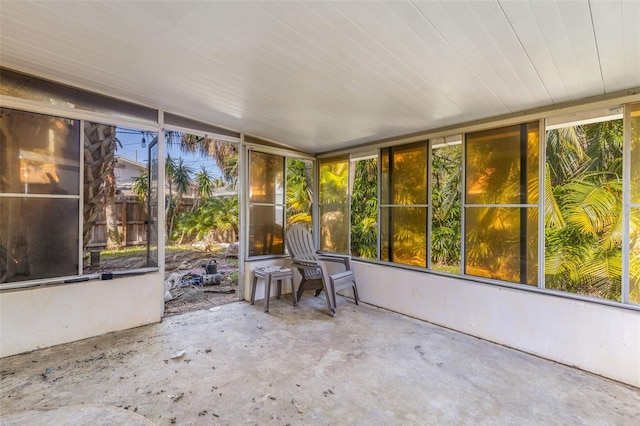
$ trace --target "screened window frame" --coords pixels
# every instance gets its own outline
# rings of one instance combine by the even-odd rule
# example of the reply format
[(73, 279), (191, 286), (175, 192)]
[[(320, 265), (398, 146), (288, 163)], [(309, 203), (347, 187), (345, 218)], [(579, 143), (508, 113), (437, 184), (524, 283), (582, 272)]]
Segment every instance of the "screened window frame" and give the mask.
[[(114, 120), (113, 116), (107, 113), (96, 113), (48, 105), (43, 105), (33, 101), (10, 97), (0, 96), (0, 107), (8, 109), (60, 118), (79, 122), (79, 173), (78, 177), (79, 185), (79, 195), (39, 194), (26, 194), (26, 198), (53, 199), (78, 199), (78, 241), (77, 245), (78, 261), (77, 274), (10, 282), (0, 283), (0, 291), (53, 285), (81, 283), (99, 279), (107, 279), (159, 271), (160, 265), (126, 269), (116, 269), (112, 271), (93, 273), (85, 273), (83, 266), (83, 254), (84, 250), (82, 238), (84, 226), (84, 180), (85, 169), (84, 164), (85, 122), (93, 122), (118, 127), (132, 128), (143, 131), (154, 132), (158, 134), (158, 139), (164, 138), (164, 131), (161, 126), (147, 121), (132, 120), (125, 118)], [(159, 152), (158, 179), (164, 181), (164, 144), (158, 144)], [(164, 222), (164, 187), (160, 185), (158, 216), (157, 220), (159, 224)], [(164, 232), (158, 232), (158, 259), (164, 258)], [(16, 195), (12, 193), (0, 193), (1, 198), (11, 198)], [(20, 195), (25, 198), (25, 193)], [(158, 261), (164, 264), (164, 260)]]
[[(322, 253), (332, 254), (349, 255), (351, 248), (351, 197), (352, 187), (351, 182), (352, 178), (351, 161), (351, 154), (344, 154), (340, 155), (334, 155), (319, 157), (316, 164), (316, 180), (315, 184), (317, 196), (313, 198), (317, 201), (315, 210), (314, 221), (314, 234), (320, 237), (314, 239), (315, 250)], [(342, 157), (345, 158), (347, 174), (346, 198), (344, 204), (346, 210), (346, 228), (347, 230), (346, 253), (325, 250), (321, 245), (322, 206), (339, 206), (344, 205), (341, 203), (321, 203), (321, 174), (322, 160), (331, 160)]]
[[(460, 276), (464, 274), (464, 256), (465, 242), (464, 233), (465, 213), (464, 202), (465, 180), (465, 133), (452, 133), (438, 138), (432, 138), (428, 139), (429, 150), (428, 155), (429, 170), (428, 171), (428, 199), (429, 203), (428, 214), (428, 241), (427, 264), (426, 269), (438, 273), (442, 273), (456, 276)], [(434, 148), (440, 148), (434, 145), (438, 143), (443, 142), (445, 146), (449, 144), (447, 138), (459, 139), (459, 142), (450, 143), (453, 145), (459, 145), (461, 150), (460, 169), (461, 186), (459, 196), (460, 210), (460, 259), (458, 267), (458, 272), (454, 273), (436, 270), (432, 268), (433, 254), (433, 191), (433, 154)]]
[[(430, 189), (430, 161), (431, 155), (429, 139), (425, 138), (417, 141), (385, 147), (378, 150), (378, 255), (378, 261), (382, 262), (386, 264), (399, 265), (424, 269), (428, 268), (431, 251), (430, 236), (431, 232), (431, 228), (429, 220), (429, 212), (431, 208)], [(428, 203), (414, 203), (410, 204), (400, 203), (383, 203), (384, 196), (382, 187), (383, 177), (383, 150), (388, 149), (390, 159), (393, 155), (393, 149), (422, 145), (426, 150), (426, 160), (425, 164), (426, 188), (425, 199)], [(382, 259), (383, 248), (382, 227), (381, 223), (383, 216), (382, 210), (386, 208), (390, 213), (397, 208), (426, 208), (425, 223), (425, 257), (425, 266), (419, 266)], [(389, 183), (389, 189), (388, 200), (393, 202), (393, 185)], [(393, 230), (389, 229), (389, 242), (393, 241)], [(393, 249), (393, 244), (389, 243), (389, 258)], [(388, 173), (392, 180), (393, 171), (391, 168)]]
[[(381, 168), (379, 150), (370, 150), (362, 152), (356, 152), (349, 155), (348, 196), (349, 218), (348, 241), (348, 255), (355, 259), (366, 261), (378, 261), (380, 254), (380, 228), (379, 224), (380, 220), (379, 208), (380, 198), (380, 184), (379, 179)], [(376, 195), (377, 199), (376, 214), (376, 253), (375, 258), (370, 258), (359, 256), (353, 256), (351, 253), (353, 248), (351, 235), (352, 233), (352, 216), (353, 194), (356, 178), (356, 172), (357, 162), (369, 160), (367, 159), (376, 159)]]
[[(462, 163), (462, 187), (463, 205), (461, 223), (462, 240), (461, 245), (461, 264), (465, 262), (466, 251), (464, 234), (465, 230), (465, 213), (464, 204), (466, 158), (465, 139), (467, 133), (489, 130), (537, 121), (539, 136), (538, 159), (538, 193), (537, 204), (531, 203), (525, 204), (538, 209), (538, 259), (537, 285), (523, 284), (489, 278), (468, 275), (463, 272), (457, 274), (435, 270), (429, 267), (420, 267), (380, 260), (380, 226), (378, 226), (378, 259), (353, 258), (361, 262), (462, 279), (466, 281), (492, 285), (553, 296), (640, 311), (640, 305), (629, 302), (629, 237), (629, 217), (632, 208), (640, 208), (640, 203), (630, 203), (631, 136), (630, 131), (631, 104), (640, 104), (640, 94), (619, 97), (563, 107), (555, 107), (507, 118), (490, 120), (477, 124), (464, 124), (427, 134), (373, 143), (364, 148), (369, 151), (375, 148), (378, 152), (378, 168), (382, 168), (381, 159), (381, 152), (383, 148), (399, 146), (425, 140), (429, 141), (429, 152), (431, 157), (431, 141), (435, 139), (460, 134), (463, 140)], [(623, 168), (623, 224), (622, 265), (623, 269), (621, 302), (595, 297), (545, 288), (544, 277), (545, 260), (544, 209), (545, 188), (544, 181), (544, 174), (546, 158), (546, 120), (568, 114), (578, 113), (598, 108), (612, 108), (621, 104), (623, 108), (624, 126)], [(356, 157), (359, 151), (340, 150), (323, 154), (319, 158), (331, 157), (346, 153)], [(381, 182), (379, 169), (378, 198), (381, 201)], [(432, 235), (431, 220), (427, 222), (429, 235)], [(430, 206), (428, 210), (431, 213), (432, 205), (430, 196)], [(501, 208), (506, 205), (496, 205)]]
[(547, 160), (546, 140), (548, 131), (559, 128), (602, 122), (608, 122), (621, 119), (623, 123), (622, 158), (622, 190), (621, 209), (622, 231), (621, 258), (621, 280), (620, 301), (566, 290), (555, 289), (547, 287), (545, 274), (546, 252), (545, 225), (545, 197), (546, 186), (544, 181), (545, 176), (541, 174), (540, 191), (542, 211), (539, 225), (541, 238), (539, 259), (540, 267), (540, 289), (554, 294), (616, 306), (640, 306), (640, 303), (634, 304), (630, 300), (630, 267), (630, 213), (634, 206), (630, 203), (631, 189), (631, 113), (632, 105), (637, 105), (640, 109), (640, 101), (630, 102), (619, 102), (614, 101), (594, 106), (584, 105), (580, 110), (567, 114), (550, 115), (541, 120), (541, 126), (544, 133), (544, 142), (541, 142), (541, 173), (546, 173), (545, 167)]
[[(623, 218), (622, 263), (621, 303), (625, 305), (640, 307), (640, 300), (637, 303), (630, 300), (631, 288), (630, 265), (631, 261), (631, 231), (630, 227), (632, 210), (637, 209), (640, 211), (640, 200), (633, 202), (631, 198), (631, 182), (632, 148), (631, 144), (632, 140), (632, 109), (637, 109), (640, 114), (640, 99), (636, 102), (631, 102), (623, 105), (623, 129), (624, 134), (623, 145), (623, 198), (622, 202), (623, 206), (622, 210)], [(638, 145), (639, 150), (637, 154), (640, 163), (640, 141)], [(638, 118), (640, 123), (640, 116)]]
[[(365, 262), (379, 262), (379, 244), (380, 238), (379, 215), (379, 205), (376, 209), (376, 220), (377, 224), (376, 237), (376, 254), (375, 258), (369, 258), (351, 255), (352, 243), (352, 227), (351, 223), (352, 215), (353, 191), (355, 183), (355, 168), (357, 162), (369, 159), (376, 159), (376, 176), (378, 180), (376, 187), (376, 196), (379, 204), (380, 197), (380, 187), (379, 183), (380, 167), (380, 158), (378, 149), (367, 149), (347, 153), (347, 198), (345, 203), (348, 213), (348, 227), (347, 237), (348, 235), (347, 247), (348, 253), (339, 253), (323, 250), (320, 246), (320, 242), (314, 239), (315, 249), (321, 253), (347, 255), (355, 259), (361, 260)], [(324, 159), (336, 158), (338, 156), (332, 155), (326, 156), (319, 156), (317, 164), (317, 174), (316, 178), (318, 190), (318, 204), (317, 208), (318, 212), (314, 216), (314, 234), (320, 233), (321, 224), (319, 196), (320, 188), (320, 162)]]
[[(287, 227), (287, 159), (307, 161), (312, 163), (314, 169), (312, 187), (313, 194), (317, 194), (317, 163), (316, 158), (302, 153), (269, 146), (250, 143), (251, 144), (243, 144), (246, 161), (246, 173), (240, 173), (241, 179), (246, 176), (245, 182), (240, 181), (240, 186), (246, 189), (246, 200), (245, 207), (241, 207), (241, 211), (246, 211), (243, 217), (246, 217), (245, 224), (240, 226), (245, 232), (246, 237), (240, 239), (245, 242), (246, 248), (240, 250), (245, 253), (244, 258), (248, 262), (287, 257), (288, 255), (283, 237), (283, 252), (272, 254), (250, 255), (249, 245), (251, 219), (250, 214), (250, 207), (254, 205), (272, 205), (269, 203), (251, 203), (250, 198), (250, 176), (251, 152), (257, 152), (282, 157), (283, 161), (283, 236), (286, 235)], [(316, 229), (315, 224), (317, 215), (315, 202), (313, 202), (311, 212), (313, 229)], [(277, 204), (271, 204), (276, 208)]]
[[(474, 132), (468, 132), (463, 135), (463, 163), (462, 205), (463, 211), (462, 234), (464, 250), (462, 254), (462, 268), (464, 276), (475, 276), (467, 273), (467, 260), (468, 254), (466, 240), (467, 226), (467, 215), (468, 209), (482, 208), (493, 209), (518, 209), (520, 216), (520, 282), (501, 280), (515, 284), (541, 288), (544, 283), (541, 279), (540, 246), (541, 242), (540, 229), (540, 222), (544, 224), (543, 207), (541, 209), (540, 204), (543, 200), (540, 189), (545, 184), (540, 182), (540, 164), (544, 162), (541, 154), (545, 152), (542, 147), (544, 139), (542, 131), (544, 126), (543, 120), (529, 120), (505, 126), (492, 127)], [(521, 167), (520, 174), (520, 182), (519, 203), (475, 203), (467, 201), (467, 181), (466, 176), (468, 161), (468, 135), (474, 133), (489, 132), (516, 126), (520, 126), (520, 165), (529, 163), (522, 153), (523, 141), (523, 128), (527, 129), (531, 125), (535, 125), (536, 121), (538, 134), (538, 170), (536, 170), (537, 177), (538, 197), (535, 204), (527, 198), (528, 186), (528, 169), (525, 167), (524, 175)], [(537, 209), (537, 240), (538, 266), (535, 284), (527, 284), (526, 280), (527, 270), (522, 271), (523, 265), (527, 266), (526, 252), (527, 244), (522, 239), (523, 228), (526, 228), (526, 224), (528, 209)], [(542, 278), (544, 275), (544, 269), (542, 269)], [(528, 135), (528, 129), (524, 136)]]

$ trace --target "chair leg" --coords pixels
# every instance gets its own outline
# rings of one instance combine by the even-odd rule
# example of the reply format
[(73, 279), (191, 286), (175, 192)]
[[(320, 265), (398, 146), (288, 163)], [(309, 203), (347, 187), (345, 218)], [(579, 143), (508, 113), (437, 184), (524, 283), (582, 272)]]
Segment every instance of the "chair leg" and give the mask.
[(329, 289), (325, 289), (326, 298), (328, 310), (329, 310), (329, 314), (333, 317), (337, 316), (336, 315), (336, 311), (334, 299), (333, 300), (331, 296), (331, 292)]
[(301, 297), (304, 292), (304, 282), (306, 281), (302, 281), (300, 284), (300, 285), (297, 292), (297, 296), (296, 298), (298, 302), (301, 300)]
[(328, 306), (331, 316), (335, 318), (337, 311), (337, 302), (334, 281), (333, 283), (333, 279), (330, 275), (327, 283), (325, 283), (326, 288), (325, 289)]
[(293, 306), (297, 306), (297, 295), (293, 278), (290, 278), (292, 291)]

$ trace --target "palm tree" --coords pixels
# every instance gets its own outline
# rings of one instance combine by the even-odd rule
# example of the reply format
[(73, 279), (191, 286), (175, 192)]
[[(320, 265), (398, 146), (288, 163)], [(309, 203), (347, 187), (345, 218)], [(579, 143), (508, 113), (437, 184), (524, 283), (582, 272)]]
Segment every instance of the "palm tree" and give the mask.
[[(185, 164), (182, 158), (179, 158), (177, 162), (168, 154), (165, 162), (165, 177), (168, 188), (168, 197), (166, 209), (167, 225), (167, 242), (172, 240), (175, 218), (181, 205), (184, 194), (188, 192), (193, 171), (190, 167)], [(176, 193), (174, 198), (174, 189)]]
[(287, 226), (297, 223), (301, 223), (306, 224), (310, 229), (312, 221), (311, 211), (312, 201), (312, 187), (310, 179), (310, 163), (306, 161), (294, 159), (287, 159), (286, 182), (287, 187), (286, 192), (286, 208)]
[(622, 143), (623, 139), (622, 120), (611, 120), (547, 132), (547, 172), (545, 178), (546, 193), (545, 208), (545, 281), (548, 288), (617, 300), (621, 300), (622, 258)]
[(206, 157), (213, 159), (222, 172), (225, 181), (236, 187), (238, 180), (238, 154), (236, 144), (213, 139), (196, 136), (192, 134), (175, 132), (168, 132), (168, 139), (169, 144), (180, 147), (181, 150), (186, 153), (198, 153)]
[(112, 248), (121, 246), (115, 211), (115, 195), (116, 185), (114, 172), (115, 168), (115, 153), (119, 143), (116, 137), (116, 127), (97, 123), (85, 122), (85, 157), (84, 202), (83, 215), (84, 219), (83, 236), (83, 247), (86, 247), (91, 237), (91, 233), (102, 205), (104, 205), (107, 225), (107, 247)]
[(137, 176), (133, 178), (132, 183), (132, 190), (138, 199), (139, 204), (142, 206), (146, 206), (148, 198), (149, 184), (149, 167), (148, 167)]
[[(198, 190), (198, 200), (205, 199), (211, 197), (214, 188), (218, 186), (220, 182), (216, 182), (216, 181), (206, 169), (202, 164), (200, 171), (196, 173), (194, 181), (197, 186)], [(194, 206), (198, 205), (194, 202)]]

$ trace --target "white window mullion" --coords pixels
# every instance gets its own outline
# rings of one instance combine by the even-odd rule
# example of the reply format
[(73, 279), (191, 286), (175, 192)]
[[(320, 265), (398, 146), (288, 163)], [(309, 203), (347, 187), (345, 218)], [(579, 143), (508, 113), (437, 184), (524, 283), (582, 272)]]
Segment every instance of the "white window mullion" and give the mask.
[(546, 137), (545, 120), (540, 120), (539, 141), (539, 153), (538, 190), (539, 194), (538, 201), (538, 288), (545, 288), (545, 284), (544, 280), (545, 274), (545, 246), (546, 242), (545, 237), (545, 196), (546, 174)]
[(630, 217), (631, 203), (630, 204), (631, 180), (631, 109), (629, 104), (624, 106), (623, 117), (623, 167), (622, 224), (622, 279), (621, 288), (622, 294), (622, 303), (630, 303), (630, 299), (629, 295), (630, 289)]
[(83, 234), (84, 226), (84, 177), (84, 144), (85, 134), (84, 130), (85, 120), (80, 120), (79, 155), (80, 153), (79, 162), (79, 174), (78, 178), (79, 182), (79, 202), (78, 206), (79, 208), (78, 215), (79, 219), (78, 224), (78, 230), (79, 234), (78, 243), (78, 274), (82, 276), (84, 267), (83, 258), (84, 243), (83, 239), (84, 233)]
[(461, 199), (461, 224), (460, 222), (461, 229), (460, 266), (460, 273), (464, 275), (466, 272), (466, 220), (465, 222), (466, 214), (466, 133), (462, 133), (461, 136), (462, 145), (461, 162), (461, 191), (460, 195)]

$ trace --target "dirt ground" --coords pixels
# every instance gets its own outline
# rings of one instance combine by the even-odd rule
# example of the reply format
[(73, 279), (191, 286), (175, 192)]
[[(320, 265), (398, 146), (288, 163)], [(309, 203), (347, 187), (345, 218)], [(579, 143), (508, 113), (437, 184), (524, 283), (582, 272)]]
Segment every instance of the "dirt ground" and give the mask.
[[(172, 299), (165, 302), (165, 316), (206, 309), (238, 300), (238, 271), (237, 250), (230, 246), (221, 244), (205, 250), (189, 247), (168, 247), (165, 259), (165, 281), (169, 280), (173, 282), (170, 292)], [(130, 253), (124, 251), (116, 255), (102, 255), (97, 266), (91, 266), (87, 258), (84, 270), (91, 272), (98, 272), (139, 268), (146, 266), (146, 252), (134, 251)], [(202, 265), (214, 260), (217, 264), (217, 269), (221, 276), (220, 285), (191, 285), (188, 279), (191, 276), (200, 276), (206, 272)]]
[[(205, 309), (236, 301), (238, 297), (237, 293), (238, 287), (238, 265), (237, 258), (221, 254), (213, 254), (209, 252), (189, 251), (167, 254), (165, 261), (165, 280), (178, 281), (170, 291), (173, 298), (165, 303), (165, 316)], [(222, 275), (220, 285), (193, 285), (188, 283), (190, 276), (199, 276), (205, 273), (203, 265), (212, 260), (216, 260), (218, 273)]]

